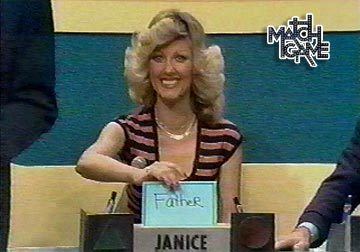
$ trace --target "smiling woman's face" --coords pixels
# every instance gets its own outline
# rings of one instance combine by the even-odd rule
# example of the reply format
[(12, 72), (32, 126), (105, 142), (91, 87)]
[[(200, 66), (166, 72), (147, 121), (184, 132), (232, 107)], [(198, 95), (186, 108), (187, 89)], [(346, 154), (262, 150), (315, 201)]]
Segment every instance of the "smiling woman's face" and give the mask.
[(167, 45), (153, 52), (150, 61), (149, 68), (150, 80), (154, 89), (156, 92), (158, 97), (169, 102), (175, 102), (180, 99), (185, 98), (190, 98), (190, 88), (192, 81), (193, 64), (192, 55), (192, 44), (190, 39), (186, 38), (182, 38), (174, 41)]

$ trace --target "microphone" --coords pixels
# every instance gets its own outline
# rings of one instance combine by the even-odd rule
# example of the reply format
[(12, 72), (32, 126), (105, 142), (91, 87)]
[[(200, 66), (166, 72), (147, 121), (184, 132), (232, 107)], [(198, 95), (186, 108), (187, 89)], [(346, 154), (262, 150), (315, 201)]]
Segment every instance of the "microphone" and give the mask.
[(116, 191), (112, 191), (111, 196), (107, 203), (106, 207), (104, 211), (106, 213), (113, 213), (115, 204), (115, 200), (117, 195), (117, 192)]
[(146, 167), (147, 165), (147, 160), (144, 158), (140, 156), (136, 156), (131, 162), (131, 166), (142, 169)]

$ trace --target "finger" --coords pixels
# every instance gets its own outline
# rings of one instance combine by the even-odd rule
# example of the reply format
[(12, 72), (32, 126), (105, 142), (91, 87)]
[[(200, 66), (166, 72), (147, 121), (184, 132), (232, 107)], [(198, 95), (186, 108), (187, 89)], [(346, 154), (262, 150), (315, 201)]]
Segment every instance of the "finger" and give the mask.
[(170, 179), (166, 178), (162, 178), (164, 179), (160, 179), (165, 183), (166, 186), (171, 187), (172, 183)]
[(295, 244), (295, 242), (291, 239), (282, 239), (284, 240), (280, 240), (275, 243), (275, 249), (277, 250), (288, 249), (292, 248)]
[(178, 184), (179, 179), (178, 178), (175, 174), (169, 174), (168, 179), (171, 183), (172, 186), (177, 186)]
[(177, 189), (178, 188), (176, 184), (174, 184), (174, 182), (168, 179), (164, 179), (163, 181), (168, 189), (168, 190), (172, 191), (176, 191)]
[(166, 179), (169, 183), (170, 188), (171, 187), (170, 189), (172, 190), (176, 190), (179, 186), (179, 180), (177, 176), (175, 175), (177, 174), (171, 173), (166, 177)]
[(170, 186), (170, 190), (173, 191), (178, 191), (179, 189), (179, 184), (175, 184), (177, 183), (173, 184)]
[(305, 251), (309, 250), (309, 244), (307, 242), (303, 242), (301, 241), (299, 242), (293, 246), (293, 249), (296, 251)]

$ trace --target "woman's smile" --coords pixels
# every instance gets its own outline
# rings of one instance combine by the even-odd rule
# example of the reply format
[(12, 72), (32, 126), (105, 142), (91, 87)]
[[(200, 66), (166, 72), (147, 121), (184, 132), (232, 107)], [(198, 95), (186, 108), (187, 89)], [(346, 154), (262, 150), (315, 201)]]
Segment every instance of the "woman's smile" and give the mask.
[(179, 79), (162, 79), (161, 82), (163, 87), (168, 88), (172, 88), (176, 87), (177, 82), (178, 84)]

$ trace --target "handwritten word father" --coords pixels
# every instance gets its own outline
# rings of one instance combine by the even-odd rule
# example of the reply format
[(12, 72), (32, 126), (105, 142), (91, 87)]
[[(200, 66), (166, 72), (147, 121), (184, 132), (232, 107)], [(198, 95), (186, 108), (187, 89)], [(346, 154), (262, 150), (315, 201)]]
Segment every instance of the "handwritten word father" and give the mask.
[(169, 208), (184, 207), (203, 207), (201, 200), (201, 197), (197, 196), (194, 197), (189, 199), (190, 198), (184, 198), (186, 197), (182, 194), (174, 194), (170, 195), (166, 193), (154, 193), (154, 197), (156, 209), (160, 208), (160, 206)]

